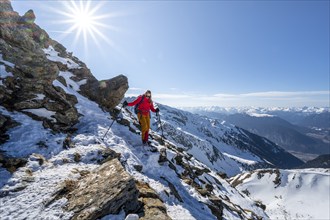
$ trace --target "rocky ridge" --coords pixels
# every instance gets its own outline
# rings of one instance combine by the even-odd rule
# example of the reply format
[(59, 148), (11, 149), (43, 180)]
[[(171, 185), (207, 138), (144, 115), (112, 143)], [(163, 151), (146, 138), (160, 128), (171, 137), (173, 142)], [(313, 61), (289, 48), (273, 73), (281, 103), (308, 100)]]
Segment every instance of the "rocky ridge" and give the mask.
[[(79, 120), (79, 115), (75, 106), (78, 103), (76, 97), (67, 93), (60, 87), (56, 85), (55, 81), (65, 82), (64, 77), (68, 77), (75, 82), (79, 82), (80, 87), (76, 89), (83, 95), (96, 102), (106, 110), (111, 110), (120, 102), (128, 88), (127, 78), (122, 75), (116, 77), (108, 80), (98, 81), (92, 74), (85, 64), (68, 52), (64, 46), (49, 37), (46, 32), (34, 23), (36, 17), (31, 9), (22, 16), (13, 10), (9, 0), (1, 0), (0, 5), (0, 104), (11, 111), (19, 111), (29, 115), (37, 120), (41, 120), (46, 128), (50, 128), (56, 131), (74, 132), (74, 126)], [(9, 126), (2, 123), (0, 129), (4, 130)]]

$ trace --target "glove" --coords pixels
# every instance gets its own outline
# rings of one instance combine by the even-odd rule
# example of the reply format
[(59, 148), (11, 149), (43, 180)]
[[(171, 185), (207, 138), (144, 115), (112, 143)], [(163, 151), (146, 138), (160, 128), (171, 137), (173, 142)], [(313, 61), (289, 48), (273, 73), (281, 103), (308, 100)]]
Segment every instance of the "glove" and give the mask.
[(124, 108), (128, 106), (128, 102), (126, 101), (124, 101), (122, 105)]
[(159, 113), (160, 109), (159, 111), (159, 108), (156, 108), (155, 111), (157, 113)]

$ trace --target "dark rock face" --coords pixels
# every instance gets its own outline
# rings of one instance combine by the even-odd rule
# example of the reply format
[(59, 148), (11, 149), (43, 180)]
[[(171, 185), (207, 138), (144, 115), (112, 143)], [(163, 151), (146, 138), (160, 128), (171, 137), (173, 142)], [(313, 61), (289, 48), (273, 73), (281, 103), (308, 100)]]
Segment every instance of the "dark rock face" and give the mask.
[(73, 191), (72, 191), (67, 195), (68, 201), (67, 210), (74, 212), (73, 219), (97, 219), (109, 214), (118, 214), (123, 207), (126, 212), (138, 210), (138, 191), (136, 187), (134, 179), (125, 171), (120, 163), (116, 158), (103, 164), (91, 173), (81, 180), (79, 182)]
[[(59, 43), (51, 39), (46, 32), (34, 23), (36, 16), (31, 9), (22, 16), (13, 10), (9, 0), (0, 0), (0, 70), (4, 73), (11, 73), (7, 77), (1, 78), (0, 91), (0, 104), (9, 110), (20, 111), (27, 114), (35, 119), (43, 121), (45, 127), (58, 131), (71, 132), (74, 125), (78, 122), (79, 113), (75, 107), (77, 103), (77, 98), (71, 94), (67, 94), (60, 86), (53, 84), (54, 80), (58, 80), (65, 87), (69, 87), (60, 72), (68, 72), (73, 75), (69, 78), (75, 82), (80, 82), (84, 80), (78, 92), (96, 102), (106, 109), (109, 110), (115, 107), (123, 97), (128, 88), (127, 78), (121, 75), (109, 80), (99, 82), (92, 74), (85, 64), (71, 54), (67, 52), (65, 47)], [(37, 114), (33, 111), (25, 112), (30, 109), (40, 109), (52, 114), (49, 118)], [(50, 55), (42, 50), (52, 48), (58, 59), (49, 59)], [(59, 61), (64, 59), (67, 63)], [(69, 64), (76, 64), (73, 66)]]
[[(266, 138), (277, 144), (285, 149), (285, 150), (305, 153), (320, 154), (324, 154), (329, 152), (328, 144), (307, 134), (315, 132), (312, 130), (307, 128), (308, 123), (305, 128), (292, 124), (285, 120), (279, 117), (253, 117), (247, 114), (232, 114), (234, 115), (223, 116), (223, 120), (236, 125), (253, 133)], [(319, 118), (315, 124), (316, 125), (324, 125), (329, 122), (329, 117), (330, 113), (325, 113), (319, 114), (314, 114), (305, 118), (306, 120), (307, 118), (314, 119)], [(327, 114), (328, 118), (325, 118)], [(298, 113), (296, 113), (298, 118)], [(323, 118), (323, 123), (321, 123)]]
[(306, 163), (301, 166), (297, 167), (300, 168), (304, 169), (307, 168), (330, 168), (330, 154), (324, 154), (326, 155), (321, 155), (314, 159), (306, 162)]
[(8, 131), (9, 129), (19, 125), (20, 124), (16, 122), (11, 119), (10, 117), (3, 115), (0, 112), (0, 144), (4, 143), (9, 137), (6, 133), (7, 129)]
[(242, 149), (246, 149), (266, 160), (270, 162), (276, 167), (286, 169), (295, 167), (303, 164), (303, 161), (290, 154), (280, 147), (264, 138), (257, 135), (251, 133), (243, 129), (239, 129), (240, 133), (232, 134), (228, 134), (227, 143), (235, 143), (238, 147)]

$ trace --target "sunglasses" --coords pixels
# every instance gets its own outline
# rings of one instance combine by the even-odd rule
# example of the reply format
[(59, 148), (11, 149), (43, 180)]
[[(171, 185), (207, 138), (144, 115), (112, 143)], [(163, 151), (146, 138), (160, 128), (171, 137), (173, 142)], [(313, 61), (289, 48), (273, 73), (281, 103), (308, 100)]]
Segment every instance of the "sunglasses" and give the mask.
[(147, 98), (150, 98), (152, 96), (150, 95), (146, 95)]

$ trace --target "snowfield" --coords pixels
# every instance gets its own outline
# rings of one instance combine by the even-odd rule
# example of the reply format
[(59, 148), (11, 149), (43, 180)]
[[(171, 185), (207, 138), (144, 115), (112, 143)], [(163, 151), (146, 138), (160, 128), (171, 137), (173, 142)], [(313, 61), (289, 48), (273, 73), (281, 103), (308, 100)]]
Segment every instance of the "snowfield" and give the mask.
[(302, 170), (279, 170), (279, 173), (273, 172), (266, 172), (261, 170), (245, 174), (239, 175), (231, 180), (232, 184), (235, 180), (243, 181), (236, 188), (248, 194), (253, 200), (262, 202), (266, 207), (266, 212), (270, 219), (315, 219), (319, 220), (324, 219), (330, 219), (330, 213), (329, 209), (330, 205), (330, 169), (304, 169)]

